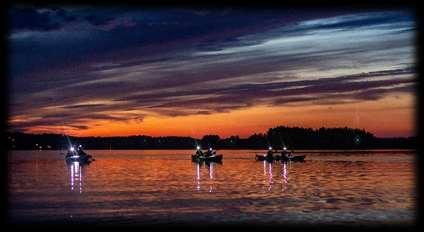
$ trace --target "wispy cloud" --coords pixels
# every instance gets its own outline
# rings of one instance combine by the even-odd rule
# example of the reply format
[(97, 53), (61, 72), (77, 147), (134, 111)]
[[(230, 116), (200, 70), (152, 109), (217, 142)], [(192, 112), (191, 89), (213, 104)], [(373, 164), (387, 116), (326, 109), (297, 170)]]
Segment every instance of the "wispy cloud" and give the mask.
[[(24, 129), (33, 126), (59, 126), (66, 122), (76, 128), (86, 128), (87, 122), (98, 120), (140, 120), (149, 115), (177, 116), (181, 115), (210, 114), (261, 105), (276, 106), (293, 106), (317, 104), (341, 104), (360, 101), (373, 101), (393, 93), (412, 93), (415, 85), (414, 56), (414, 22), (409, 12), (399, 11), (365, 12), (327, 16), (317, 15), (311, 19), (304, 17), (284, 21), (282, 17), (261, 16), (260, 21), (249, 27), (254, 15), (226, 12), (227, 20), (216, 17), (218, 12), (207, 13), (149, 12), (144, 18), (132, 11), (112, 12), (108, 17), (105, 12), (89, 15), (81, 12), (39, 11), (30, 13), (44, 21), (61, 22), (62, 32), (56, 27), (40, 28), (36, 25), (16, 26), (16, 33), (29, 29), (34, 33), (70, 33), (65, 29), (87, 20), (96, 30), (86, 30), (86, 37), (81, 37), (81, 49), (76, 54), (85, 56), (83, 61), (68, 60), (59, 55), (62, 65), (42, 68), (37, 71), (29, 71), (20, 64), (23, 54), (28, 55), (30, 50), (22, 44), (32, 44), (35, 38), (23, 37), (12, 41), (12, 52), (16, 51), (13, 64), (21, 72), (12, 72), (11, 88), (11, 124), (17, 128)], [(157, 31), (159, 35), (151, 37), (149, 41), (158, 40), (154, 43), (140, 44), (133, 41), (151, 31)], [(231, 28), (222, 25), (230, 19), (237, 19), (233, 24), (243, 25), (243, 30), (231, 33)], [(45, 48), (54, 49), (53, 42), (44, 36), (39, 51), (43, 54)], [(127, 41), (131, 46), (116, 46), (117, 41)], [(111, 50), (107, 52), (91, 52), (103, 49), (110, 44)], [(201, 34), (190, 31), (201, 27)], [(36, 117), (31, 120), (22, 120), (26, 116)], [(173, 24), (168, 23), (177, 17), (182, 16)], [(199, 19), (199, 23), (190, 23), (193, 18)], [(65, 41), (68, 50), (73, 48)], [(104, 42), (99, 36), (106, 35)], [(87, 41), (91, 47), (82, 44)], [(207, 28), (210, 24), (218, 27)], [(261, 24), (265, 30), (258, 29)], [(207, 38), (210, 33), (212, 39)]]

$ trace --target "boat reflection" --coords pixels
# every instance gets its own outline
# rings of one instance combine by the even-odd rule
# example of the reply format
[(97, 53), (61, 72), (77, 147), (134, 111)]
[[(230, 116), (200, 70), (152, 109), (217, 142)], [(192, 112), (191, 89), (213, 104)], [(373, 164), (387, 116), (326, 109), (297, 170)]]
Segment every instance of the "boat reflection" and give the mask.
[[(214, 180), (214, 171), (216, 163), (212, 162), (208, 163), (205, 163), (205, 167), (208, 171), (208, 178), (210, 179), (206, 182), (209, 184), (208, 187), (208, 192), (213, 192), (215, 189), (213, 183), (214, 183), (213, 178)], [(193, 164), (195, 165), (195, 170), (196, 176), (195, 180), (196, 184), (196, 190), (199, 191), (201, 190), (201, 166), (203, 166), (202, 163), (195, 162), (197, 163)]]
[(83, 185), (83, 170), (82, 172), (83, 166), (78, 162), (69, 162), (68, 164), (67, 162), (68, 169), (70, 176), (70, 191), (73, 192), (79, 192), (80, 194), (82, 193)]
[(287, 162), (283, 162), (281, 166), (281, 171), (282, 183), (281, 181), (282, 185), (282, 191), (286, 190), (288, 182), (288, 173)]
[(271, 162), (263, 161), (264, 175), (267, 179), (268, 189), (268, 191), (271, 191), (273, 183), (273, 172), (272, 174), (273, 168), (273, 163)]
[[(275, 182), (275, 178), (273, 173), (273, 169), (276, 164), (277, 166), (277, 163), (272, 163), (265, 161), (263, 161), (263, 168), (264, 182), (266, 182), (268, 192), (269, 191), (271, 191), (273, 186)], [(290, 166), (290, 162), (281, 162), (281, 168), (280, 172), (282, 191), (286, 190), (288, 182), (288, 170)]]
[(196, 190), (199, 191), (200, 189), (200, 163), (196, 162), (195, 164), (196, 176)]
[(206, 165), (208, 170), (210, 183), (209, 186), (209, 192), (212, 192), (214, 189), (212, 184), (213, 180), (212, 182), (213, 178), (214, 168), (215, 163), (214, 165), (213, 161), (212, 163), (210, 163)]

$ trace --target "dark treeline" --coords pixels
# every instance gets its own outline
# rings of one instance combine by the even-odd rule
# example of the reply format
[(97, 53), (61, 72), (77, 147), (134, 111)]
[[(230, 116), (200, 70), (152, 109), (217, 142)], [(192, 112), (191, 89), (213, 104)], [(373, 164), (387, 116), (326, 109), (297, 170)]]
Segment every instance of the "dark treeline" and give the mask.
[(269, 145), (279, 150), (284, 145), (291, 149), (397, 149), (414, 149), (416, 144), (416, 137), (402, 138), (377, 138), (372, 134), (364, 130), (348, 128), (322, 128), (318, 129), (278, 126), (280, 127), (270, 128), (266, 133), (254, 134), (247, 138), (241, 138), (238, 136), (233, 136), (226, 138), (221, 138), (217, 135), (206, 135), (201, 139), (186, 137), (169, 136), (165, 137), (138, 136), (116, 137), (77, 137), (54, 134), (29, 134), (17, 132), (8, 133), (7, 140), (8, 148), (18, 150), (45, 149), (68, 149), (68, 139), (73, 144), (79, 144), (83, 145), (85, 149), (192, 149), (198, 145), (205, 149), (212, 147), (219, 149), (238, 149), (242, 148), (251, 149), (266, 149)]

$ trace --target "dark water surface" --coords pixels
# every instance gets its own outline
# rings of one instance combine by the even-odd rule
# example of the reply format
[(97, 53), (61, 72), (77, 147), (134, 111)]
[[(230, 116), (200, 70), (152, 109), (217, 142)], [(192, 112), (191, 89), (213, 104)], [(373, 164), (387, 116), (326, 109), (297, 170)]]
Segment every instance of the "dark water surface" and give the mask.
[(87, 152), (95, 157), (96, 161), (87, 166), (67, 165), (59, 151), (14, 151), (9, 154), (9, 216), (13, 223), (85, 222), (99, 224), (181, 223), (243, 223), (247, 222), (268, 224), (305, 223), (413, 224), (415, 219), (416, 186), (415, 181), (415, 152), (402, 150), (349, 152), (343, 151), (298, 151), (307, 155), (304, 163), (268, 163), (254, 160), (255, 154), (261, 151), (247, 150), (220, 150), (224, 157), (222, 164), (200, 165), (191, 162), (190, 157), (192, 150), (93, 150)]

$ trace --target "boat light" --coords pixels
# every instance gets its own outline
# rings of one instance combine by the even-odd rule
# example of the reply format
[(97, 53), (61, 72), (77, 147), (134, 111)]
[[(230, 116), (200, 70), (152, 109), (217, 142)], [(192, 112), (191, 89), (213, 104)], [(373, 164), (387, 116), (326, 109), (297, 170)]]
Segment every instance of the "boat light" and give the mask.
[(197, 146), (197, 150), (200, 150), (200, 146)]
[(282, 149), (287, 150), (287, 148), (285, 147)]
[(269, 150), (272, 150), (272, 148), (273, 147), (269, 146)]
[(212, 151), (212, 148), (209, 148), (210, 151)]
[(70, 150), (72, 152), (76, 151), (75, 150), (74, 147), (71, 147)]

